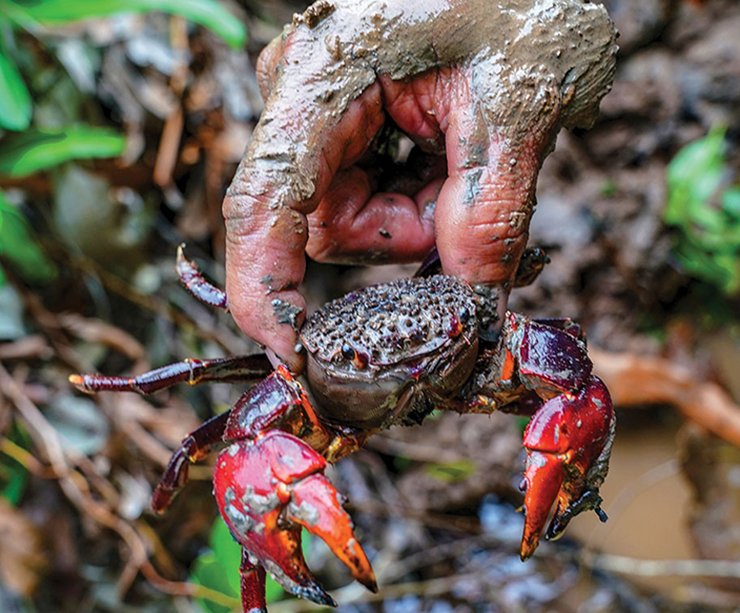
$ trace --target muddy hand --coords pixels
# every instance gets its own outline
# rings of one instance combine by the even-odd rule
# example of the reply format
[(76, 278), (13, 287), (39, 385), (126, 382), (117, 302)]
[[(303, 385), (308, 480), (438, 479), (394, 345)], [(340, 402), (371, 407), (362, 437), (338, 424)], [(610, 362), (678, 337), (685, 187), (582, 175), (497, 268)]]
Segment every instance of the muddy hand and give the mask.
[[(436, 241), (445, 272), (462, 276), (498, 301), (489, 325), (495, 333), (506, 305), (507, 290), (526, 242), (538, 169), (560, 126), (589, 126), (612, 80), (616, 50), (614, 29), (602, 7), (575, 0), (506, 0), (497, 4), (478, 0), (428, 0), (412, 3), (396, 0), (319, 0), (301, 15), (264, 51), (257, 69), (267, 104), (223, 205), (227, 230), (227, 286), (232, 314), (246, 333), (271, 348), (296, 371), (303, 369), (303, 356), (295, 351), (298, 327), (303, 322), (305, 303), (297, 288), (305, 272), (305, 252), (318, 260), (376, 262), (420, 260)], [(375, 151), (386, 123), (407, 134), (417, 144), (404, 167), (386, 172)]]

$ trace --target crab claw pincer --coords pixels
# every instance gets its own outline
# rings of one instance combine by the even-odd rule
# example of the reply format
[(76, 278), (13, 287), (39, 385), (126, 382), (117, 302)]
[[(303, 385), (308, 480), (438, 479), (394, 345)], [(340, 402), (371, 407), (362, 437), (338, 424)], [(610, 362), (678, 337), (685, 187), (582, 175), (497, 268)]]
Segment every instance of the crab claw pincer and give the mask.
[(559, 537), (571, 519), (582, 511), (593, 509), (602, 521), (608, 519), (600, 507), (602, 500), (598, 493), (608, 469), (615, 422), (611, 399), (603, 382), (592, 375), (580, 390), (574, 393), (563, 393), (547, 401), (533, 417), (525, 431), (523, 444), (528, 454), (523, 485), (526, 490), (524, 508), (526, 518), (521, 548), (521, 557), (524, 561), (534, 553), (553, 505), (557, 503), (545, 537), (549, 540)]
[(327, 461), (306, 443), (290, 434), (279, 430), (272, 430), (253, 440), (240, 440), (232, 444), (219, 455), (214, 473), (214, 492), (220, 512), (235, 539), (244, 549), (251, 563), (264, 567), (283, 588), (297, 596), (309, 599), (318, 604), (337, 606), (330, 595), (326, 593), (308, 569), (301, 550), (301, 527), (322, 538), (336, 555), (347, 565), (355, 579), (373, 591), (377, 590), (374, 574), (365, 554), (354, 535), (351, 519), (341, 506), (344, 499), (323, 474)]

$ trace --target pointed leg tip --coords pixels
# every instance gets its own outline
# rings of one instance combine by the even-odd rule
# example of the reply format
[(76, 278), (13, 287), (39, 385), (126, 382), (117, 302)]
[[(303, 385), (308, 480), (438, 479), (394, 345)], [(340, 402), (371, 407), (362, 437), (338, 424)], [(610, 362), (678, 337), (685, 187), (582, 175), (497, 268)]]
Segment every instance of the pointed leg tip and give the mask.
[(374, 594), (378, 593), (378, 587), (377, 582), (374, 576), (370, 577), (372, 578), (366, 579), (358, 579), (359, 582), (367, 589)]
[(70, 384), (74, 386), (77, 390), (88, 394), (92, 394), (94, 392), (86, 387), (83, 375), (73, 374), (68, 376), (68, 380)]
[(163, 493), (157, 489), (152, 496), (151, 505), (152, 511), (157, 515), (163, 515), (171, 504), (173, 497), (172, 493)]

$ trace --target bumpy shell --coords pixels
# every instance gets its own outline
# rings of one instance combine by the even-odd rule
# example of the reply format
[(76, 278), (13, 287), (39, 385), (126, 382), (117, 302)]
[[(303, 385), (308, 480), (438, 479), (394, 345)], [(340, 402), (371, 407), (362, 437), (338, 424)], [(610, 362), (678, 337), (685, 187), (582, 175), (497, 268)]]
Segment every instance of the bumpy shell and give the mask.
[(477, 354), (477, 335), (476, 306), (471, 288), (461, 280), (444, 275), (425, 278), (404, 279), (359, 290), (327, 304), (308, 319), (301, 330), (301, 338), (308, 352), (308, 371), (310, 386), (319, 401), (319, 408), (329, 420), (362, 427), (375, 427), (404, 419), (406, 414), (421, 402), (429, 406), (429, 396), (441, 397), (457, 391), (469, 374)]

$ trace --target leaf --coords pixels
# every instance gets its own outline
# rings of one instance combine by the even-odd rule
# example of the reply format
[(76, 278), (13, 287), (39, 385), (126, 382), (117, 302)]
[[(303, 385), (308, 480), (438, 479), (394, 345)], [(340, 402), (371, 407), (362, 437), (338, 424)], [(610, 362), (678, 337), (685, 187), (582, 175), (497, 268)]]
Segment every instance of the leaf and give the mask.
[(44, 24), (59, 24), (91, 18), (110, 16), (119, 13), (144, 12), (155, 10), (178, 15), (211, 29), (233, 48), (240, 48), (245, 44), (247, 36), (245, 28), (242, 23), (215, 0), (94, 0), (46, 0), (34, 4), (22, 5), (30, 17)]
[(40, 528), (32, 523), (21, 511), (13, 507), (4, 500), (0, 498), (0, 525), (3, 531), (3, 537), (0, 541), (0, 584), (8, 587), (11, 591), (29, 598), (34, 594), (40, 580), (42, 571), (47, 562), (43, 542), (43, 538)]
[(4, 54), (0, 54), (0, 127), (15, 131), (23, 131), (29, 127), (32, 114), (32, 103), (30, 95), (17, 69)]
[(472, 461), (463, 459), (455, 462), (447, 463), (431, 463), (425, 465), (425, 470), (429, 476), (438, 480), (450, 483), (461, 481), (471, 476), (475, 471), (475, 465)]
[(100, 452), (109, 439), (110, 425), (96, 404), (88, 398), (70, 394), (57, 395), (48, 406), (45, 413), (46, 418), (59, 434), (62, 444), (65, 448), (84, 455), (93, 455)]
[(240, 582), (238, 570), (241, 563), (241, 546), (235, 542), (225, 522), (219, 517), (215, 521), (211, 533), (209, 541), (211, 549), (216, 559), (221, 566), (231, 592), (238, 595), (240, 588)]
[[(3, 454), (0, 457), (0, 495), (14, 506), (18, 505), (28, 482), (28, 470), (24, 466), (14, 459), (7, 455)], [(13, 421), (7, 435), (7, 440), (19, 447), (28, 450), (31, 445), (31, 440), (27, 432), (20, 427), (16, 421)]]
[(46, 170), (71, 160), (118, 157), (124, 151), (126, 143), (125, 137), (111, 129), (87, 126), (77, 126), (59, 130), (33, 130), (6, 140), (0, 154), (0, 174), (12, 177), (24, 177), (39, 171)]
[[(236, 599), (240, 599), (240, 578), (239, 569), (241, 562), (241, 546), (235, 542), (225, 522), (218, 516), (212, 526), (209, 542), (211, 550), (199, 556), (195, 561), (192, 572), (192, 578), (201, 585)], [(267, 603), (273, 602), (283, 597), (284, 591), (268, 574), (266, 584), (266, 597)], [(202, 606), (210, 613), (228, 613), (229, 609), (223, 605), (204, 599), (200, 599)], [(304, 544), (306, 548), (310, 543), (309, 535), (303, 531)]]
[[(194, 582), (198, 584), (220, 593), (233, 598), (236, 605), (239, 601), (239, 596), (238, 592), (234, 592), (228, 582), (227, 575), (212, 551), (201, 555), (197, 558), (194, 564), (191, 577)], [(233, 608), (203, 598), (198, 600), (203, 608), (209, 613), (229, 613)]]
[(714, 127), (705, 137), (687, 145), (678, 152), (667, 168), (668, 199), (663, 217), (664, 222), (677, 228), (674, 253), (688, 273), (716, 285), (729, 295), (740, 293), (740, 188), (722, 188), (726, 173), (725, 148), (725, 129)]
[[(11, 285), (7, 284), (3, 281), (0, 285), (0, 340), (5, 341), (17, 340), (27, 335), (27, 331), (23, 321), (24, 315), (24, 306), (23, 301), (17, 290)], [(0, 267), (0, 276), (2, 273), (2, 267)]]
[(33, 232), (20, 212), (7, 201), (4, 194), (0, 191), (0, 259), (8, 264), (26, 281), (33, 283), (46, 283), (52, 280), (56, 275), (56, 267), (39, 245)]
[(737, 220), (740, 220), (740, 187), (727, 189), (723, 194), (722, 199), (722, 206), (725, 211)]

